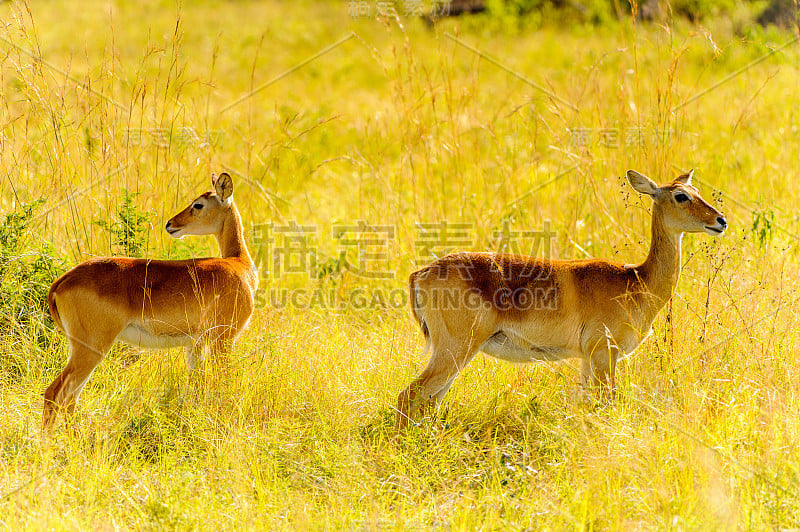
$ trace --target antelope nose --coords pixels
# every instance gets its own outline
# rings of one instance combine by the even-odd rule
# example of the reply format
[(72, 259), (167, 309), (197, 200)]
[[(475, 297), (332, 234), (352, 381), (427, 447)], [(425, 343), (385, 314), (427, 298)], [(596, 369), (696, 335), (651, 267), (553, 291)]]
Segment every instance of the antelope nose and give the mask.
[(166, 223), (165, 230), (169, 230), (171, 226), (171, 221), (169, 221)]
[(727, 222), (725, 218), (721, 216), (718, 216), (716, 220), (723, 228), (727, 227)]

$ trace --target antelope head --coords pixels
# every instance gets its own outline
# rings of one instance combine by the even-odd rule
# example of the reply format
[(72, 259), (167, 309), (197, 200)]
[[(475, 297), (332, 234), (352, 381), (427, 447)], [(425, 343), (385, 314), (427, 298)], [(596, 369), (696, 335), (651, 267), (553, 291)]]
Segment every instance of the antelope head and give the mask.
[(212, 174), (212, 189), (197, 197), (189, 206), (169, 220), (166, 224), (165, 229), (173, 238), (181, 238), (187, 235), (199, 235), (220, 234), (225, 221), (232, 212), (232, 204), (233, 183), (231, 178), (227, 173), (223, 173), (218, 176)]
[(631, 185), (637, 192), (651, 196), (654, 202), (654, 208), (659, 209), (665, 226), (676, 233), (686, 232), (691, 233), (705, 232), (714, 236), (721, 235), (727, 227), (727, 222), (724, 216), (701, 197), (698, 191), (691, 183), (694, 170), (681, 175), (671, 182), (660, 187), (649, 178), (630, 169), (627, 173), (627, 178)]

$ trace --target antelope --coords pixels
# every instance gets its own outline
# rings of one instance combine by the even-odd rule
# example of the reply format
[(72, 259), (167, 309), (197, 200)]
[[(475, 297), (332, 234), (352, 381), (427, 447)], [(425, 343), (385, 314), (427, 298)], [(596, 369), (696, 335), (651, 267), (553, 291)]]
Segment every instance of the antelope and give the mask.
[(650, 249), (646, 259), (640, 264), (622, 264), (601, 259), (571, 260), (550, 260), (518, 255), (477, 252), (451, 253), (410, 275), (409, 288), (412, 312), (426, 339), (425, 351), (433, 352), (424, 371), (399, 395), (397, 405), (397, 425), (400, 429), (423, 411), (438, 406), (460, 372), (472, 359), (477, 351), (511, 362), (554, 361), (569, 358), (581, 358), (581, 380), (584, 387), (599, 390), (604, 397), (614, 396), (616, 362), (632, 353), (650, 333), (654, 317), (671, 297), (680, 275), (682, 233), (703, 233), (718, 236), (728, 227), (725, 217), (702, 198), (692, 183), (693, 169), (661, 187), (637, 171), (629, 170), (626, 179), (638, 193), (650, 196), (653, 201)]
[(231, 344), (247, 325), (254, 307), (254, 293), (258, 283), (257, 274), (245, 243), (241, 217), (233, 201), (233, 181), (226, 172), (218, 177), (212, 174), (212, 189), (196, 198), (191, 204), (167, 222), (165, 228), (171, 237), (178, 239), (188, 235), (215, 235), (222, 257), (181, 260), (156, 260), (132, 258), (94, 258), (75, 266), (52, 284), (48, 297), (49, 309), (54, 321), (67, 337), (70, 345), (70, 355), (65, 368), (44, 392), (43, 425), (46, 433), (52, 428), (59, 412), (72, 413), (83, 388), (106, 353), (116, 341), (146, 348), (185, 347), (190, 376), (204, 361), (204, 351), (209, 348), (213, 357), (224, 356)]

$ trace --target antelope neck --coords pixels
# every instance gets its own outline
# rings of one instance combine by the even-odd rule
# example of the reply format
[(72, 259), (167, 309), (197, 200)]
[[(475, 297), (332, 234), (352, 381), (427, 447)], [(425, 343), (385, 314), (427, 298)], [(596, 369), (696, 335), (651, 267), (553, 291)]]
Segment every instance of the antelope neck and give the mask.
[(235, 205), (231, 203), (231, 210), (230, 214), (224, 221), (220, 230), (215, 236), (219, 245), (222, 258), (239, 258), (246, 262), (248, 265), (252, 265), (252, 261), (246, 245), (244, 235), (241, 218)]
[(664, 222), (662, 209), (656, 203), (653, 207), (651, 229), (651, 242), (648, 255), (644, 262), (637, 268), (641, 279), (646, 285), (648, 290), (660, 299), (660, 307), (670, 298), (679, 278), (681, 266), (681, 248), (682, 232), (669, 229)]

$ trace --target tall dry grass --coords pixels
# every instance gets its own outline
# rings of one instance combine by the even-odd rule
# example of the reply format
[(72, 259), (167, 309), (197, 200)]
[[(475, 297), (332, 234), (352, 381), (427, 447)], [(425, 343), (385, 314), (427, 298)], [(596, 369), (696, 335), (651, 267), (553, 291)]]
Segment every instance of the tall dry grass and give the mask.
[[(203, 391), (187, 392), (182, 353), (113, 349), (84, 392), (77, 422), (45, 447), (39, 443), (41, 392), (65, 363), (66, 344), (55, 330), (43, 341), (20, 330), (3, 336), (2, 359), (25, 362), (0, 366), (0, 399), (7, 414), (0, 419), (0, 515), (6, 528), (153, 528), (396, 529), (409, 528), (498, 529), (771, 529), (798, 526), (798, 487), (797, 240), (798, 46), (785, 47), (689, 103), (680, 105), (793, 37), (768, 30), (737, 36), (724, 20), (702, 29), (677, 21), (671, 26), (553, 27), (512, 36), (483, 33), (478, 22), (448, 20), (432, 32), (415, 20), (352, 19), (345, 3), (310, 3), (151, 4), (3, 5), (0, 205), (7, 212), (40, 196), (47, 200), (30, 231), (33, 238), (51, 243), (68, 264), (113, 252), (113, 242), (95, 220), (115, 221), (124, 188), (136, 193), (137, 208), (152, 214), (146, 253), (155, 258), (217, 253), (210, 241), (172, 243), (160, 226), (206, 185), (210, 171), (228, 170), (236, 178), (236, 202), (252, 229), (251, 246), (262, 262), (262, 303), (234, 353), (231, 374)], [(579, 400), (574, 362), (514, 366), (479, 356), (455, 383), (438, 418), (397, 436), (392, 427), (395, 396), (424, 366), (421, 337), (405, 308), (380, 297), (402, 290), (421, 253), (420, 223), (466, 224), (470, 249), (499, 249), (502, 231), (538, 230), (550, 221), (553, 257), (598, 256), (631, 263), (645, 257), (649, 236), (648, 202), (634, 195), (618, 176), (632, 167), (662, 181), (695, 166), (700, 190), (727, 214), (731, 228), (723, 239), (685, 238), (684, 271), (671, 305), (657, 318), (653, 336), (619, 369), (620, 399), (603, 407)], [(393, 228), (385, 248), (389, 280), (357, 275), (343, 264), (359, 265), (358, 233), (336, 238), (334, 228), (360, 222)], [(294, 223), (312, 227), (308, 240), (317, 269), (276, 273), (273, 260), (283, 229)], [(229, 108), (233, 102), (350, 33), (354, 38)], [(449, 34), (506, 65), (502, 69), (457, 43)], [(279, 305), (281, 290), (300, 295), (296, 304)], [(513, 71), (547, 89), (551, 96), (518, 79)]]

